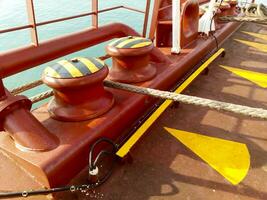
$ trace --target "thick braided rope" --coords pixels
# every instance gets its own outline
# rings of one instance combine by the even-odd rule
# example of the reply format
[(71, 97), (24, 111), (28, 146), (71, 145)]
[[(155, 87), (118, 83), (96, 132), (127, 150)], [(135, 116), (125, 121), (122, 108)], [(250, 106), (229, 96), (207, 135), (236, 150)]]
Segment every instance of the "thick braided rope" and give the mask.
[(243, 22), (251, 22), (263, 24), (267, 24), (267, 18), (257, 17), (253, 17), (245, 16), (247, 17), (235, 16), (225, 16), (218, 18), (223, 21), (228, 21)]
[(33, 88), (43, 84), (42, 80), (38, 80), (33, 82), (32, 82), (21, 86), (13, 89), (10, 91), (13, 95), (15, 95), (25, 91)]
[(224, 21), (228, 21), (245, 22), (251, 22), (263, 24), (267, 24), (267, 8), (265, 5), (261, 4), (259, 4), (251, 3), (248, 7), (244, 8), (242, 8), (242, 14), (243, 12), (244, 16), (223, 16), (219, 18), (220, 20)]
[(105, 86), (113, 88), (120, 89), (132, 92), (151, 96), (163, 99), (166, 99), (184, 103), (187, 104), (195, 105), (203, 107), (207, 107), (213, 109), (221, 111), (226, 111), (251, 117), (256, 118), (267, 119), (267, 110), (265, 110), (261, 108), (256, 108), (240, 105), (229, 103), (213, 100), (197, 97), (180, 94), (164, 91), (162, 91), (154, 89), (135, 86), (106, 80), (105, 79), (104, 84)]
[(54, 94), (52, 90), (51, 90), (44, 92), (30, 98), (30, 100), (33, 102), (31, 103), (35, 103), (50, 97), (54, 95), (52, 94)]

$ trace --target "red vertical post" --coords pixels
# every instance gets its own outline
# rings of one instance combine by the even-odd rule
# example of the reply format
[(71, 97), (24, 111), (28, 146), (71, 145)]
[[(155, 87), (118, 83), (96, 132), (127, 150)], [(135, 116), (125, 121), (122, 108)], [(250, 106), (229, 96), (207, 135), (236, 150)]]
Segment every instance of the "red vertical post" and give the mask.
[(92, 12), (94, 12), (94, 14), (92, 16), (92, 26), (96, 28), (98, 28), (98, 0), (92, 0)]
[(0, 100), (2, 100), (6, 98), (6, 94), (4, 86), (2, 79), (1, 77), (0, 79)]
[(144, 20), (143, 29), (143, 37), (146, 37), (147, 28), (149, 15), (150, 8), (151, 0), (147, 0), (146, 3), (146, 7)]
[(34, 45), (38, 46), (39, 43), (38, 38), (36, 22), (35, 15), (33, 0), (26, 0), (27, 9), (28, 15), (29, 24), (31, 25), (31, 39), (34, 44)]
[(161, 0), (155, 0), (154, 3), (154, 5), (152, 17), (150, 28), (149, 39), (154, 40), (154, 38), (157, 26), (158, 20), (158, 14), (161, 2)]

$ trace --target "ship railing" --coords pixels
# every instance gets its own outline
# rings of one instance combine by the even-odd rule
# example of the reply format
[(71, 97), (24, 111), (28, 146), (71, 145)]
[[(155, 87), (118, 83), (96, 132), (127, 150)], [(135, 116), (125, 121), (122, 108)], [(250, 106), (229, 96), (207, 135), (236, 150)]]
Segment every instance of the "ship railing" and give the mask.
[[(99, 26), (99, 14), (111, 11), (120, 9), (124, 9), (144, 14), (143, 28), (142, 32), (142, 36), (144, 37), (146, 36), (148, 23), (149, 13), (150, 8), (151, 0), (146, 0), (146, 3), (145, 10), (142, 10), (127, 6), (123, 5), (110, 7), (108, 8), (103, 9), (99, 9), (99, 0), (91, 0), (92, 9), (91, 12), (60, 18), (50, 20), (41, 22), (37, 22), (36, 19), (34, 5), (34, 0), (26, 0), (26, 2), (28, 17), (29, 24), (0, 30), (0, 34), (27, 29), (30, 29), (31, 33), (31, 41), (33, 45), (38, 46), (39, 46), (39, 40), (37, 27), (55, 23), (84, 17), (88, 16), (92, 16), (92, 23), (91, 28), (93, 28), (97, 29)], [(0, 82), (0, 98), (5, 95), (5, 89), (1, 79)], [(107, 55), (105, 55), (100, 58), (104, 59), (108, 59)]]
[(99, 10), (99, 1), (97, 0), (91, 0), (92, 10), (91, 12), (70, 16), (41, 22), (36, 22), (36, 19), (34, 5), (34, 0), (26, 0), (27, 9), (29, 25), (18, 26), (6, 29), (4, 29), (0, 30), (0, 34), (2, 33), (6, 33), (21, 30), (27, 29), (31, 29), (31, 40), (34, 45), (38, 46), (39, 42), (37, 27), (54, 23), (70, 20), (74, 19), (88, 16), (92, 16), (92, 27), (97, 28), (98, 28), (99, 24), (98, 22), (99, 14), (110, 11), (120, 9), (124, 9), (144, 14), (144, 18), (142, 35), (145, 37), (146, 35), (148, 22), (150, 5), (151, 4), (151, 0), (146, 0), (146, 5), (145, 10), (141, 10), (131, 7), (123, 5), (111, 7)]

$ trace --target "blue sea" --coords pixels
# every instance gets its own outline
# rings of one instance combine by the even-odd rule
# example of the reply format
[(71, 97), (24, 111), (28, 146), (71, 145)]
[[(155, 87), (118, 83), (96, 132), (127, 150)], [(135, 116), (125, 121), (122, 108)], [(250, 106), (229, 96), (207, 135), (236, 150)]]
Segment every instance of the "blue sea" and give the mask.
[[(91, 10), (91, 0), (34, 0), (36, 18), (37, 22), (42, 22), (48, 20), (70, 16), (92, 11)], [(26, 6), (26, 0), (0, 0), (0, 29), (5, 29), (18, 26), (26, 25), (28, 22)], [(66, 34), (85, 29), (91, 26), (91, 16), (56, 23), (38, 27), (38, 32), (39, 40), (42, 41)], [(122, 9), (112, 11), (100, 14), (99, 19), (99, 24), (102, 25), (112, 22), (122, 22), (132, 27), (139, 32), (142, 32), (143, 19), (144, 15), (140, 13)], [(29, 29), (8, 33), (0, 34), (0, 52), (23, 46), (31, 43)], [(4, 79), (5, 86), (10, 89), (34, 80), (40, 79), (43, 69), (48, 65), (56, 61), (53, 61)], [(99, 9), (107, 8), (112, 6), (125, 5), (144, 10), (146, 4), (146, 0), (133, 0), (129, 1), (121, 0), (99, 0)], [(105, 43), (66, 56), (63, 58), (71, 58), (77, 56), (101, 56), (105, 54), (104, 48), (107, 43)], [(25, 95), (32, 96), (38, 93), (48, 90), (44, 85), (26, 92)], [(256, 0), (256, 2), (262, 2), (267, 4), (267, 0)], [(106, 62), (110, 65), (110, 59)], [(152, 0), (151, 9), (152, 9), (153, 2)]]
[[(91, 11), (91, 0), (34, 0), (36, 19), (37, 22), (41, 22), (54, 19), (85, 13)], [(0, 29), (5, 29), (17, 26), (22, 26), (28, 24), (27, 10), (26, 5), (26, 0), (0, 0)], [(43, 41), (49, 39), (66, 34), (82, 30), (91, 26), (91, 16), (84, 17), (42, 26), (38, 27), (38, 31), (39, 41)], [(132, 27), (139, 32), (142, 33), (142, 29), (144, 16), (143, 14), (123, 9), (119, 9), (100, 14), (99, 19), (99, 26), (113, 22), (122, 22)], [(0, 34), (0, 52), (12, 49), (30, 44), (31, 42), (29, 29), (17, 31), (8, 33)], [(46, 66), (55, 62), (56, 60), (50, 62), (4, 79), (4, 83), (7, 88), (11, 89), (31, 81), (40, 79), (42, 72)], [(123, 0), (99, 0), (99, 9), (102, 9), (114, 6), (124, 5), (143, 10), (145, 9), (146, 1), (144, 0), (127, 1)], [(77, 56), (92, 56), (96, 57), (105, 55), (104, 47), (108, 43), (104, 43), (63, 57), (65, 58), (71, 58)], [(49, 89), (45, 86), (42, 86), (23, 93), (29, 97)], [(106, 63), (111, 64), (110, 59)]]

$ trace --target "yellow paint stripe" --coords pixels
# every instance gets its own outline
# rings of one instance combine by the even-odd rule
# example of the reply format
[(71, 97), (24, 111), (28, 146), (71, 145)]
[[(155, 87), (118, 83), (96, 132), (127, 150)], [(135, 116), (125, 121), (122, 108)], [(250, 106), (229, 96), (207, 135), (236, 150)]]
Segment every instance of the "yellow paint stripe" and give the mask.
[(116, 39), (108, 44), (110, 46), (112, 46), (120, 40), (124, 41), (122, 40), (126, 39), (126, 37), (122, 37), (124, 38), (120, 38)]
[(73, 77), (80, 77), (84, 75), (72, 64), (66, 60), (60, 60), (62, 61), (57, 62), (64, 67), (72, 76)]
[(117, 39), (115, 39), (115, 40), (111, 42), (107, 45), (112, 46), (119, 40)]
[(267, 35), (263, 34), (255, 33), (251, 32), (241, 31), (244, 33), (257, 38), (267, 41)]
[(165, 127), (167, 131), (202, 159), (210, 166), (214, 169), (234, 185), (236, 185), (242, 181), (246, 176), (248, 172), (250, 165), (250, 155), (246, 144), (241, 143), (208, 136), (198, 134), (179, 130), (169, 128)]
[(142, 39), (144, 38), (138, 37), (137, 38), (129, 39), (120, 43), (117, 45), (115, 46), (118, 48), (120, 48), (124, 46), (124, 45), (128, 45), (127, 44), (132, 42), (135, 41)]
[[(169, 100), (165, 100), (160, 106), (146, 121), (142, 124), (130, 138), (116, 153), (119, 157), (123, 157), (129, 152), (132, 147), (141, 137), (148, 129), (159, 117), (168, 107), (173, 101)], [(215, 60), (224, 50), (222, 47), (220, 50), (219, 50), (214, 54), (203, 64), (188, 78), (175, 90), (175, 93), (181, 93), (197, 76)]]
[(153, 43), (149, 41), (148, 42), (144, 42), (140, 43), (137, 44), (132, 46), (131, 48), (138, 48), (147, 46)]
[(57, 78), (61, 78), (61, 76), (56, 72), (58, 71), (56, 71), (52, 68), (49, 66), (45, 68), (44, 73), (49, 76), (52, 77)]
[(263, 88), (267, 88), (267, 74), (257, 72), (246, 70), (241, 69), (227, 66), (221, 65), (219, 66), (233, 73), (254, 83)]
[(104, 67), (105, 63), (103, 60), (97, 58), (94, 59), (96, 60), (102, 64)]
[(89, 59), (81, 57), (77, 57), (77, 59), (83, 63), (90, 71), (91, 73), (95, 73), (96, 72), (100, 70), (95, 66), (96, 65), (89, 60)]
[(266, 52), (267, 54), (267, 44), (265, 44), (254, 42), (244, 40), (236, 39), (234, 40), (237, 41), (246, 45), (249, 45), (247, 46), (253, 47), (257, 49), (262, 52)]

